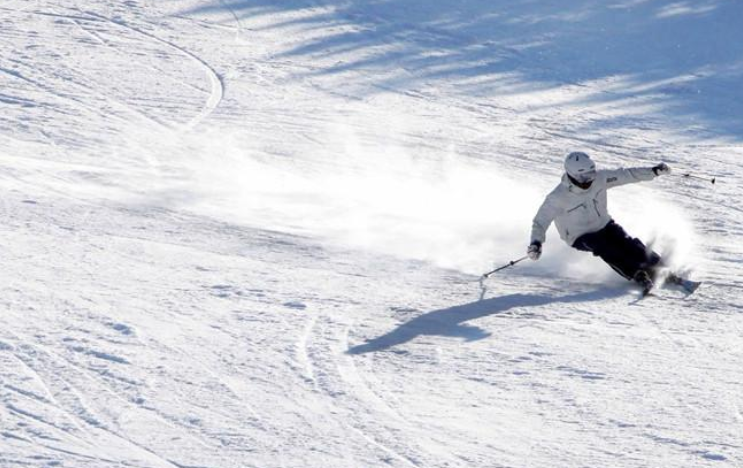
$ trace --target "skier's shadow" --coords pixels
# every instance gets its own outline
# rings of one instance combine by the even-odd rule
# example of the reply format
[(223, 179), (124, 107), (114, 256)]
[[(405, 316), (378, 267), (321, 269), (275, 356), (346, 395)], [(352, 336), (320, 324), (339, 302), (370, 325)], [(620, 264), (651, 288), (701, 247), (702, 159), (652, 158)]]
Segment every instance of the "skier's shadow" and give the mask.
[[(526, 308), (559, 303), (586, 302), (597, 301), (622, 296), (628, 291), (622, 288), (610, 289), (604, 289), (561, 296), (556, 296), (533, 294), (514, 294), (492, 298), (449, 308), (432, 311), (416, 317), (411, 320), (400, 325), (385, 335), (369, 340), (365, 343), (349, 348), (347, 354), (361, 354), (378, 351), (382, 351), (408, 342), (421, 335), (431, 335), (463, 338), (467, 341), (474, 341), (489, 337), (491, 333), (465, 322), (492, 315), (501, 314), (515, 308)], [(533, 317), (533, 313), (525, 312), (520, 316)]]

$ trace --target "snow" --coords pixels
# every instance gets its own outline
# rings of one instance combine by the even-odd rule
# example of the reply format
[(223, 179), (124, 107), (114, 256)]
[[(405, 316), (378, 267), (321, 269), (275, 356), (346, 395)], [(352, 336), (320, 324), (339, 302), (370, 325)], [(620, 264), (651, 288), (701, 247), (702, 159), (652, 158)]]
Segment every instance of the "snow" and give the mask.
[[(741, 165), (742, 144), (743, 5), (723, 0), (508, 1), (171, 0), (89, 1), (5, 0), (0, 8), (0, 242), (2, 326), (0, 330), (0, 467), (325, 467), (570, 467), (743, 466), (743, 345)], [(675, 176), (612, 191), (609, 209), (631, 233), (647, 240), (704, 285), (688, 299), (672, 289), (638, 302), (638, 292), (599, 261), (562, 245), (552, 230), (541, 261), (520, 263), (478, 285), (478, 275), (524, 255), (533, 216), (542, 198), (559, 180), (563, 156), (574, 149), (590, 152), (603, 168), (668, 162), (677, 172), (718, 178), (716, 185)]]

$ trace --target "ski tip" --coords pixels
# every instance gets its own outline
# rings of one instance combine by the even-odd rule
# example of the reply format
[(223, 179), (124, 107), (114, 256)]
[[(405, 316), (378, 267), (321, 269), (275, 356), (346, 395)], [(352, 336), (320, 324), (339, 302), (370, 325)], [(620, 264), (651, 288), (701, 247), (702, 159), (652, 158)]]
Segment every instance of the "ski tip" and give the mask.
[(684, 287), (690, 295), (697, 291), (702, 284), (702, 282), (698, 282), (688, 281), (688, 282)]

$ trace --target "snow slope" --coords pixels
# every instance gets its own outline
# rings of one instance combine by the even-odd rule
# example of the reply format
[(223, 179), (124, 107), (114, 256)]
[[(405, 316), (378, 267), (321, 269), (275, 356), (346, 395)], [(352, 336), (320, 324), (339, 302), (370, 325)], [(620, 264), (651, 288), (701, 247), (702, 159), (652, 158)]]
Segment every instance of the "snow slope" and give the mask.
[[(79, 1), (5, 0), (0, 7), (0, 164), (1, 210), (0, 467), (443, 467), (743, 467), (743, 312), (742, 244), (743, 66), (743, 4), (727, 0), (492, 1), (182, 0)], [(593, 258), (567, 249), (552, 233), (542, 261), (516, 266), (478, 286), (478, 274), (523, 255), (534, 211), (558, 178), (563, 155), (576, 148), (591, 152), (603, 167), (668, 162), (679, 173), (717, 176), (716, 185), (674, 176), (613, 191), (610, 206), (617, 220), (706, 284), (689, 299), (672, 290), (638, 303), (636, 291)]]

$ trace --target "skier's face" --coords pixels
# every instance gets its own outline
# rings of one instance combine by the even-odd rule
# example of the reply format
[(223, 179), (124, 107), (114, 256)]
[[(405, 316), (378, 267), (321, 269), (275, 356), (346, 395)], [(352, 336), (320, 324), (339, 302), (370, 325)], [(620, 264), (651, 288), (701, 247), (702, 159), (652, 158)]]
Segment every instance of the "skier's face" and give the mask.
[(596, 177), (596, 171), (594, 166), (592, 169), (579, 173), (574, 176), (568, 175), (568, 176), (573, 184), (582, 189), (585, 190), (589, 189)]
[(594, 166), (593, 168), (581, 173), (576, 175), (576, 180), (581, 183), (591, 183), (595, 180), (596, 176), (596, 171)]

